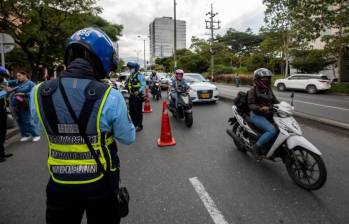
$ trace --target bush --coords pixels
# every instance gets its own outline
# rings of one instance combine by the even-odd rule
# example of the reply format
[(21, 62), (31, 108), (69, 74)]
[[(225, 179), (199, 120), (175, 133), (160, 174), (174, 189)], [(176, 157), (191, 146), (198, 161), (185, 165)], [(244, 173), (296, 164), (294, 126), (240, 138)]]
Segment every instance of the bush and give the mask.
[[(227, 83), (231, 83), (231, 84), (235, 83), (236, 74), (225, 74), (223, 75), (216, 75), (215, 77), (215, 81), (218, 82)], [(251, 75), (239, 75), (240, 80), (240, 84), (243, 85), (252, 85), (253, 83), (253, 76)]]
[[(219, 65), (215, 65), (214, 69), (214, 73), (215, 75), (226, 74), (233, 73), (234, 71), (234, 70), (231, 66), (227, 66), (218, 64)], [(208, 71), (209, 73), (211, 70), (211, 68), (209, 68)]]

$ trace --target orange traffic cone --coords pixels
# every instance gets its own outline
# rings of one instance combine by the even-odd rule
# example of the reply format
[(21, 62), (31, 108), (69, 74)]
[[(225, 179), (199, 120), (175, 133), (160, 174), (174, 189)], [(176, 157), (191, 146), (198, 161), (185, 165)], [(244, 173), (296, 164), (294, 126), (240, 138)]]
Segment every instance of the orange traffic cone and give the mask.
[(177, 145), (175, 140), (172, 136), (170, 124), (169, 117), (167, 110), (167, 103), (165, 99), (163, 102), (162, 125), (161, 123), (161, 135), (159, 139), (157, 141), (158, 146), (161, 147)]
[(143, 113), (151, 113), (152, 111), (149, 98), (149, 90), (147, 87), (146, 92), (146, 98), (144, 106)]

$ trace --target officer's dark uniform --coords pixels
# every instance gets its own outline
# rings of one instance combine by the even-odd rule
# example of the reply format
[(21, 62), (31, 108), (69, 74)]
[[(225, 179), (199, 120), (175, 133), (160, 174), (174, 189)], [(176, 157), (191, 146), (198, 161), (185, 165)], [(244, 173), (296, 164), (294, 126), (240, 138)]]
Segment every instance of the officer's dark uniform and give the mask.
[(7, 119), (6, 104), (6, 100), (7, 99), (3, 98), (1, 99), (0, 100), (0, 162), (1, 162), (5, 160), (5, 153), (4, 144), (6, 136), (7, 126)]
[[(128, 80), (128, 89), (130, 93), (129, 104), (129, 110), (130, 114), (133, 124), (137, 127), (137, 131), (139, 131), (143, 129), (143, 113), (142, 109), (143, 99), (143, 92), (145, 85), (145, 81), (140, 79), (141, 76), (143, 79), (143, 75), (137, 71), (130, 75), (129, 79)], [(133, 94), (136, 92), (140, 93), (137, 95)]]
[(7, 113), (6, 108), (7, 104), (6, 93), (4, 89), (3, 91), (5, 84), (5, 80), (4, 78), (8, 76), (8, 72), (5, 68), (0, 66), (0, 114), (0, 162), (4, 162), (6, 157), (9, 157), (13, 155), (11, 154), (5, 154), (4, 142), (5, 142), (7, 130)]

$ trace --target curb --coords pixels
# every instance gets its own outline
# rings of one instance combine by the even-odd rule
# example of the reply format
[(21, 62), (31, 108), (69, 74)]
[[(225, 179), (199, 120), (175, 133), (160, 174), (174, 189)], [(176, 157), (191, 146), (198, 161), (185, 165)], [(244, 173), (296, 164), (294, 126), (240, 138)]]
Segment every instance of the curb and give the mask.
[[(318, 117), (308, 114), (300, 112), (294, 112), (294, 116), (297, 117), (311, 121), (313, 121), (321, 123), (325, 125), (326, 125), (342, 129), (349, 131), (349, 124), (345, 123), (343, 123), (329, 119)], [(231, 102), (234, 98), (234, 97), (224, 94), (220, 94), (220, 100)]]

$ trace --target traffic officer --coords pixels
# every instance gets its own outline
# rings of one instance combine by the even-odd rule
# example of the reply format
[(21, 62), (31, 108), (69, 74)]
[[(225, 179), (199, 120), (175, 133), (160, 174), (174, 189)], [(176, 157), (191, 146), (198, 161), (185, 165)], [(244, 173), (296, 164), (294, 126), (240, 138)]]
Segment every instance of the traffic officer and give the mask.
[(8, 78), (9, 74), (7, 69), (1, 66), (0, 67), (0, 162), (5, 162), (6, 158), (12, 156), (12, 154), (5, 154), (4, 142), (5, 142), (7, 127), (7, 115), (6, 106), (7, 98), (6, 100), (7, 93), (5, 89), (7, 85), (6, 78)]
[(31, 111), (34, 116), (35, 121), (40, 123), (46, 134), (49, 145), (48, 164), (50, 179), (46, 189), (47, 199), (46, 220), (47, 224), (59, 224), (66, 223), (73, 224), (81, 223), (82, 218), (85, 211), (89, 224), (103, 223), (104, 224), (119, 223), (121, 210), (118, 198), (119, 182), (119, 161), (115, 139), (124, 144), (132, 144), (135, 140), (135, 129), (129, 118), (125, 101), (119, 91), (98, 81), (108, 76), (110, 71), (116, 69), (117, 63), (117, 53), (113, 46), (111, 39), (102, 31), (97, 28), (86, 28), (76, 32), (68, 39), (64, 59), (67, 68), (57, 80), (49, 80), (35, 87), (31, 94)]
[(128, 89), (130, 94), (129, 103), (129, 109), (131, 118), (137, 132), (141, 131), (143, 128), (143, 118), (142, 105), (144, 98), (144, 91), (146, 87), (146, 82), (143, 74), (140, 73), (139, 70), (140, 67), (138, 63), (128, 62), (127, 65), (130, 71), (130, 76), (127, 83)]

